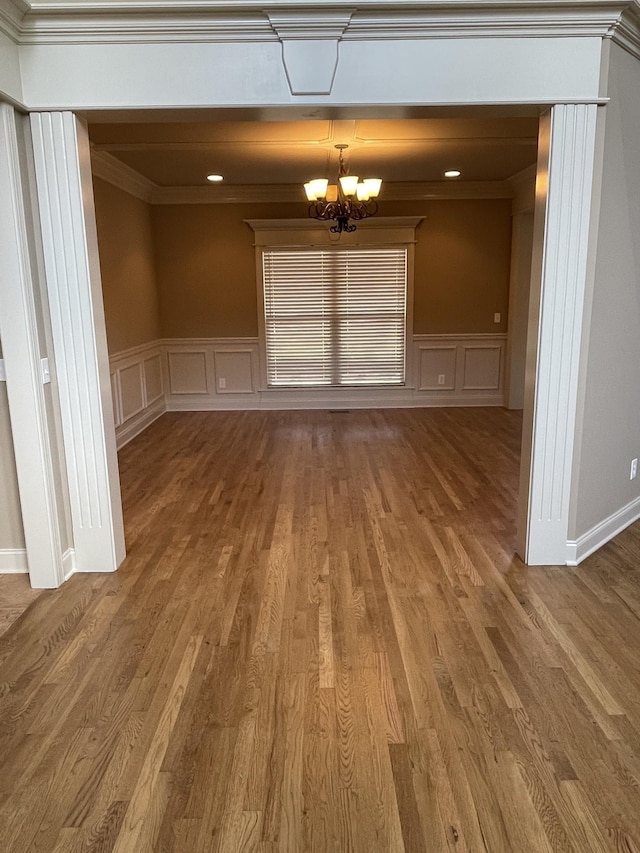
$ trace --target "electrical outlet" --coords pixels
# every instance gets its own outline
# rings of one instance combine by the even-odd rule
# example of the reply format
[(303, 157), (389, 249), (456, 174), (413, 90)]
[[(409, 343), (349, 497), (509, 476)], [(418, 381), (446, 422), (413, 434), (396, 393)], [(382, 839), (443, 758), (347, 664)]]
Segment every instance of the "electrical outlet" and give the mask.
[(49, 363), (49, 359), (45, 357), (41, 359), (41, 375), (43, 384), (47, 384), (51, 382), (51, 377)]
[(218, 386), (221, 390), (226, 388), (226, 378), (219, 378), (218, 381)]
[(438, 377), (438, 384), (440, 385), (444, 385), (445, 383), (445, 374), (439, 374)]
[(636, 478), (637, 474), (638, 458), (634, 458), (631, 462), (630, 469), (630, 480), (632, 480)]
[(501, 315), (499, 312), (495, 312), (497, 313), (494, 313), (494, 323), (499, 324), (501, 321)]
[(5, 382), (6, 380), (5, 360), (4, 359), (0, 359), (0, 381)]

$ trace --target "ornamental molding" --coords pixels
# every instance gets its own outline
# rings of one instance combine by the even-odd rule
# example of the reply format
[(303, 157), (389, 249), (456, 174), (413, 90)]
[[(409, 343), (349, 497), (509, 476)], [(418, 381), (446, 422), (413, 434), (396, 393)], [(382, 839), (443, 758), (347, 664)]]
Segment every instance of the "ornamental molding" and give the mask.
[(259, 6), (240, 0), (188, 0), (184, 3), (135, 0), (0, 0), (0, 30), (20, 44), (75, 43), (184, 42), (230, 41), (235, 42), (313, 40), (348, 40), (446, 38), (585, 37), (613, 38), (631, 52), (640, 52), (640, 8), (634, 0), (592, 0), (585, 2), (488, 2), (484, 0), (465, 0), (445, 6), (440, 2), (421, 2), (417, 0), (362, 0), (345, 10), (342, 0), (298, 0), (294, 2), (275, 0)]
[(129, 167), (108, 153), (92, 147), (91, 152), (91, 164), (93, 177), (97, 177), (150, 204), (155, 190), (160, 189), (155, 183), (149, 180), (135, 170)]
[(28, 12), (28, 5), (22, 0), (0, 0), (0, 33), (2, 33), (16, 43), (20, 40), (22, 22), (26, 13)]
[(281, 41), (292, 39), (323, 39), (338, 40), (342, 38), (351, 20), (354, 10), (339, 10), (323, 9), (313, 9), (298, 11), (266, 11), (269, 23)]
[(612, 40), (621, 47), (638, 59), (640, 59), (640, 11), (637, 5), (633, 11), (626, 11), (623, 15), (618, 25), (612, 35)]

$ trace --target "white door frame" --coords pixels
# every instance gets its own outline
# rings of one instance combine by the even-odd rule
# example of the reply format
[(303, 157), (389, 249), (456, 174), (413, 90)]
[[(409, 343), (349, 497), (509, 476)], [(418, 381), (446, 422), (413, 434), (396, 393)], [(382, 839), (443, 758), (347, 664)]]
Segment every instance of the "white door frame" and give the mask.
[[(125, 555), (113, 417), (87, 134), (84, 126), (72, 112), (31, 113), (31, 121), (46, 272), (57, 366), (77, 565), (79, 571), (114, 571)], [(536, 205), (537, 249), (534, 253), (521, 481), (519, 553), (530, 564), (566, 564), (577, 390), (595, 154), (596, 103), (555, 105), (543, 120)], [(44, 585), (57, 585), (61, 577), (53, 572)]]

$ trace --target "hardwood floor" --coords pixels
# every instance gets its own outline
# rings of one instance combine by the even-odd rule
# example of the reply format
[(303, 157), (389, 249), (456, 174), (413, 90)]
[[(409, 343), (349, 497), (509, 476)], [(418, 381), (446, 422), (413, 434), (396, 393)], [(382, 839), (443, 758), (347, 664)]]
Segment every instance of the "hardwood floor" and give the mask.
[(640, 853), (640, 527), (631, 528), (578, 568), (526, 568), (513, 555), (520, 421), (518, 415), (496, 409), (166, 414), (120, 453), (129, 558), (115, 575), (76, 575), (59, 591), (42, 593), (0, 640), (0, 851), (218, 853), (322, 851), (543, 853), (553, 851)]
[(40, 595), (41, 591), (32, 589), (27, 574), (0, 574), (0, 635), (4, 633), (23, 613), (34, 600)]

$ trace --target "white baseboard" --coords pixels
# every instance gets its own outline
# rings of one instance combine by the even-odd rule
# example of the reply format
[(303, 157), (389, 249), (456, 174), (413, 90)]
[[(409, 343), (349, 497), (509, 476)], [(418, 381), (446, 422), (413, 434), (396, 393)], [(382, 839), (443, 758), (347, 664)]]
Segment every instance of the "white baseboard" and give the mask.
[(28, 566), (27, 562), (26, 549), (0, 549), (0, 574), (23, 574), (28, 573)]
[(294, 410), (343, 408), (356, 409), (382, 408), (463, 407), (500, 407), (504, 405), (503, 393), (480, 395), (465, 394), (446, 396), (405, 389), (398, 391), (389, 389), (375, 394), (350, 391), (329, 393), (325, 392), (296, 391), (291, 393), (275, 391), (258, 392), (250, 395), (226, 395), (222, 397), (213, 397), (198, 395), (182, 395), (178, 397), (168, 397), (166, 409), (171, 412), (186, 411), (201, 411)]
[(160, 398), (116, 428), (116, 444), (118, 451), (149, 426), (166, 411), (166, 407), (164, 398)]
[(76, 571), (75, 548), (69, 548), (63, 555), (63, 571), (64, 581), (67, 581)]
[[(28, 567), (26, 549), (0, 549), (0, 574), (28, 574)], [(75, 559), (75, 549), (69, 548), (63, 555), (62, 561), (63, 567), (63, 581), (67, 580), (76, 572)]]
[(613, 538), (631, 524), (640, 519), (640, 498), (637, 498), (595, 526), (576, 540), (567, 542), (567, 556), (566, 565), (571, 566), (577, 566), (585, 559)]

